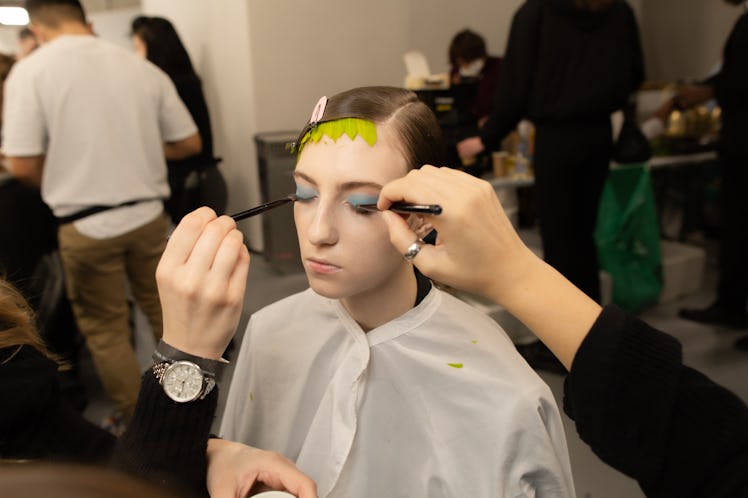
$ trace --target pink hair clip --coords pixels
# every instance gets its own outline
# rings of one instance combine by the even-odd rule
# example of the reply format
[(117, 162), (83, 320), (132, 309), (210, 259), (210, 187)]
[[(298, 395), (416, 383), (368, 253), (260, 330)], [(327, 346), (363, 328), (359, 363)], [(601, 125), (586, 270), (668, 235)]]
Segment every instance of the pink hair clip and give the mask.
[(312, 114), (310, 120), (310, 125), (315, 126), (322, 119), (326, 106), (328, 100), (326, 96), (322, 96), (319, 100), (315, 106)]

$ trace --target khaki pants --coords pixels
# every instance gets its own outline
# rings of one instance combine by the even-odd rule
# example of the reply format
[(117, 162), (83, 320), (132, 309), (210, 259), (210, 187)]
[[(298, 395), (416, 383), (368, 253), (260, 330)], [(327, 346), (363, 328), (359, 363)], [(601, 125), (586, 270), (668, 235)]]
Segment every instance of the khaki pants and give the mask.
[(156, 266), (165, 247), (167, 222), (164, 214), (153, 221), (131, 232), (109, 239), (94, 239), (83, 235), (70, 223), (59, 227), (59, 242), (68, 293), (80, 332), (84, 337), (105, 390), (128, 421), (132, 415), (139, 390), (141, 373), (131, 342), (130, 312), (127, 301), (126, 280), (129, 281), (133, 296), (150, 321), (156, 340), (160, 338), (162, 330), (162, 316), (155, 278)]

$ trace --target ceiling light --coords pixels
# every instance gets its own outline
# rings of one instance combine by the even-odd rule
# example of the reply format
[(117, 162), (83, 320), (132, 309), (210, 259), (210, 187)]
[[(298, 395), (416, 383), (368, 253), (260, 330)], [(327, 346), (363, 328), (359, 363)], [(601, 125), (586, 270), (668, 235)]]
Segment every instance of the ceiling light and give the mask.
[(29, 22), (29, 17), (27, 11), (21, 7), (0, 7), (0, 24), (14, 26), (26, 26)]

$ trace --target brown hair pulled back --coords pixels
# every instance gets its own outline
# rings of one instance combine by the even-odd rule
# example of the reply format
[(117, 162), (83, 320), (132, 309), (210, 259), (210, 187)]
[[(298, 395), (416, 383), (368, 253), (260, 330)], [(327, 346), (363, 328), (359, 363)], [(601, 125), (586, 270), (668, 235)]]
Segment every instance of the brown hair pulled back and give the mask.
[[(439, 165), (443, 163), (444, 153), (444, 145), (441, 130), (434, 114), (413, 92), (401, 88), (382, 86), (369, 86), (356, 88), (339, 93), (328, 99), (324, 114), (319, 122), (327, 122), (345, 118), (357, 118), (370, 121), (377, 125), (388, 126), (399, 139), (401, 150), (407, 161), (409, 169), (416, 169), (425, 164)], [(302, 139), (315, 123), (309, 123), (304, 127), (297, 143), (301, 143)]]
[[(18, 347), (25, 345), (31, 346), (55, 361), (58, 360), (47, 349), (37, 333), (35, 323), (33, 311), (24, 297), (16, 288), (0, 277), (0, 349)], [(13, 355), (4, 360), (9, 361)]]

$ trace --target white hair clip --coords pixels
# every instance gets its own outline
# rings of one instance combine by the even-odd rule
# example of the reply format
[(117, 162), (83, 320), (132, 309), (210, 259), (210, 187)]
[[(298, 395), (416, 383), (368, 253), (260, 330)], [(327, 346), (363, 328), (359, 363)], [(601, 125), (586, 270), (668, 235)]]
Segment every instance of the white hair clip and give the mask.
[(326, 106), (328, 100), (326, 96), (322, 96), (319, 100), (315, 106), (312, 114), (310, 120), (310, 124), (315, 127), (323, 117)]

